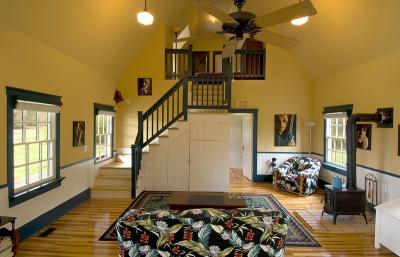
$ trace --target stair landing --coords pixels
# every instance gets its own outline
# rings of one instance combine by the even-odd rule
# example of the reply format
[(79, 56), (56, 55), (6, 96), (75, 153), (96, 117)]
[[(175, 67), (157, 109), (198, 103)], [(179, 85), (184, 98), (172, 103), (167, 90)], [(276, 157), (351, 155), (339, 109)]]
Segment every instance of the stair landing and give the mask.
[(130, 156), (124, 154), (123, 158), (119, 157), (116, 157), (117, 160), (129, 160), (129, 163), (125, 162), (117, 161), (110, 163), (100, 167), (99, 173), (96, 178), (93, 188), (91, 190), (91, 194), (92, 198), (131, 198), (131, 173)]

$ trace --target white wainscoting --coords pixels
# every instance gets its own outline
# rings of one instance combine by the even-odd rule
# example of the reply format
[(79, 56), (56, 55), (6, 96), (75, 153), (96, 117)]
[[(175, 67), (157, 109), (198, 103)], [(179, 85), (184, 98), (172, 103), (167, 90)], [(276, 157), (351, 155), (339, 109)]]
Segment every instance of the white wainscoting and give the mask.
[(95, 177), (98, 172), (99, 166), (106, 164), (102, 163), (98, 165), (94, 165), (93, 158), (62, 169), (60, 170), (61, 176), (66, 178), (61, 182), (61, 186), (17, 205), (13, 207), (9, 208), (8, 197), (8, 187), (0, 189), (0, 210), (2, 216), (13, 216), (17, 217), (16, 226), (19, 227), (29, 222), (38, 217), (86, 190), (92, 186)]
[(257, 154), (257, 175), (272, 175), (273, 169), (271, 165), (272, 159), (272, 158), (276, 158), (276, 165), (278, 166), (288, 159), (292, 157), (298, 157), (307, 156), (306, 154), (298, 153), (294, 153), (266, 152), (260, 152), (258, 153)]
[[(378, 204), (386, 202), (400, 197), (400, 178), (392, 175), (387, 174), (365, 167), (361, 167), (357, 165), (357, 187), (364, 189), (365, 187), (365, 175), (369, 173), (373, 174), (377, 178), (378, 196)], [(274, 157), (278, 160), (276, 162), (278, 166), (283, 162), (291, 157), (298, 156), (296, 157), (308, 156), (308, 153), (292, 153), (268, 152), (264, 153), (260, 151), (257, 155), (257, 175), (272, 175), (272, 171), (271, 162)], [(320, 179), (326, 182), (331, 183), (334, 176), (339, 176), (345, 179), (345, 177), (338, 174), (329, 170), (322, 168), (320, 172)], [(323, 156), (315, 154), (311, 154), (312, 158), (318, 159), (323, 163)]]

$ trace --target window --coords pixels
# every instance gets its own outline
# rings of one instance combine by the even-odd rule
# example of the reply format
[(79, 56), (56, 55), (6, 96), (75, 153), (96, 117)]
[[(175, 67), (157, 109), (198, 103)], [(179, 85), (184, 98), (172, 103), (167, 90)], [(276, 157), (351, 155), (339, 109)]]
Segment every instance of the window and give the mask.
[(324, 127), (325, 131), (324, 150), (324, 164), (325, 167), (334, 171), (338, 171), (342, 174), (346, 167), (347, 162), (346, 143), (346, 128), (347, 118), (351, 113), (352, 109), (352, 105), (345, 105), (347, 106), (328, 107), (324, 109)]
[(99, 104), (95, 104), (95, 140), (94, 152), (95, 158), (95, 164), (105, 160), (109, 159), (113, 157), (113, 150), (114, 128), (113, 129), (114, 121), (114, 113), (115, 111), (113, 107)]
[(7, 87), (8, 109), (7, 119), (8, 125), (7, 133), (8, 155), (8, 183), (11, 206), (27, 200), (60, 185), (61, 180), (59, 170), (59, 128), (61, 97), (44, 94), (30, 91)]

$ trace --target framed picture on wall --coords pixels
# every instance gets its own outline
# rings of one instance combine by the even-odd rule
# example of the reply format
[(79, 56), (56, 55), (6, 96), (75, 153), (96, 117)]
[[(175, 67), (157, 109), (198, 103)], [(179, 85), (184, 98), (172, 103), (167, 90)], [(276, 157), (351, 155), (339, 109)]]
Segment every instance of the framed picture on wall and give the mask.
[(365, 150), (371, 150), (371, 135), (372, 125), (370, 124), (357, 124), (357, 148)]
[(83, 121), (73, 121), (73, 147), (77, 147), (85, 145), (85, 122)]
[(151, 96), (152, 94), (152, 78), (138, 78), (138, 95), (141, 96)]
[(296, 115), (294, 114), (277, 114), (274, 119), (275, 123), (275, 128), (274, 145), (277, 146), (288, 146), (292, 147), (296, 146)]

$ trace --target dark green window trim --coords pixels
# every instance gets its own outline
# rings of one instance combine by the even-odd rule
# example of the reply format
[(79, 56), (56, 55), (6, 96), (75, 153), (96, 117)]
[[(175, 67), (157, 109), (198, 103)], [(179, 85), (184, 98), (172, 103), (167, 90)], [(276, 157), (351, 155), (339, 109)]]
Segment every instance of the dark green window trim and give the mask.
[(16, 194), (14, 191), (14, 149), (13, 145), (14, 139), (13, 131), (14, 119), (13, 111), (18, 100), (28, 101), (49, 104), (62, 106), (61, 96), (54, 95), (10, 87), (6, 87), (7, 101), (7, 180), (9, 196), (9, 207), (11, 207), (28, 200), (57, 187), (61, 186), (61, 182), (63, 178), (60, 177), (60, 113), (56, 113), (56, 133), (55, 174), (55, 178), (52, 180), (43, 182), (42, 184), (36, 185)]
[(96, 121), (96, 117), (100, 111), (116, 112), (114, 107), (113, 106), (96, 103), (94, 103), (94, 116), (93, 145), (93, 159), (95, 164), (99, 164), (100, 163), (111, 159), (114, 158), (114, 132), (115, 134), (114, 125), (114, 117), (112, 117), (112, 125), (111, 148), (112, 148), (110, 157), (106, 159), (102, 159), (98, 161), (96, 159), (96, 129), (97, 125)]
[[(327, 162), (326, 159), (326, 120), (324, 118), (324, 145), (323, 164), (323, 168), (324, 168), (333, 172), (341, 175), (346, 176), (346, 168), (339, 167)], [(353, 107), (352, 103), (347, 105), (333, 106), (329, 107), (325, 107), (323, 111), (323, 114), (345, 112), (348, 118), (352, 113)]]

